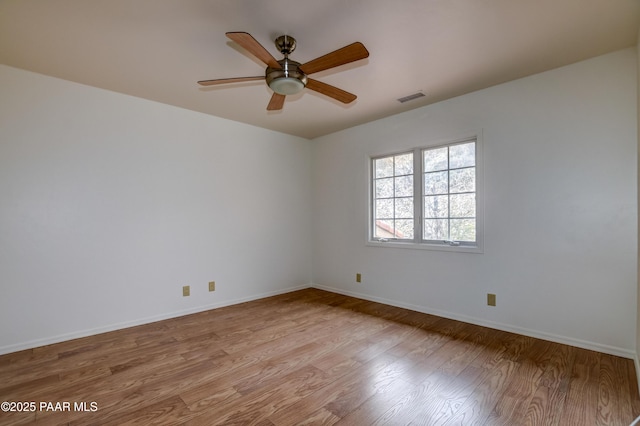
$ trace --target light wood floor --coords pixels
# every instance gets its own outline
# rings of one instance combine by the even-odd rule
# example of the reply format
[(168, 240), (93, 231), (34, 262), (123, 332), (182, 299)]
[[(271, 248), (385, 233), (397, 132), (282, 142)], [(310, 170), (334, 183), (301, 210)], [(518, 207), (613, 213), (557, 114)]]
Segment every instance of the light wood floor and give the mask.
[[(36, 412), (0, 412), (0, 424), (74, 424), (297, 425), (307, 424), (380, 425), (628, 425), (640, 411), (640, 403), (633, 364), (630, 360), (445, 319), (313, 289), (309, 289), (265, 299), (7, 355), (0, 357), (0, 401), (37, 402)], [(70, 403), (69, 411), (53, 412), (39, 406), (40, 402)], [(86, 403), (87, 411), (75, 411), (74, 403)]]

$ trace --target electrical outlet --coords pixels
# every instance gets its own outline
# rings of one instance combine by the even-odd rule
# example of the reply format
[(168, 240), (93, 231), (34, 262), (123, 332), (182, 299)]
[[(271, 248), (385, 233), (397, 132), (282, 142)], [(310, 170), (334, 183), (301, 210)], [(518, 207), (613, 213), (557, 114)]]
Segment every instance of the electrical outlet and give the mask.
[(215, 281), (211, 281), (210, 283), (209, 281), (209, 292), (211, 292), (215, 291)]
[(182, 290), (183, 296), (183, 297), (190, 296), (190, 286), (183, 286)]
[(487, 294), (487, 305), (490, 306), (496, 306), (496, 295), (494, 294)]
[(361, 283), (361, 278), (362, 278), (360, 273), (357, 273), (356, 276), (356, 281), (357, 283)]

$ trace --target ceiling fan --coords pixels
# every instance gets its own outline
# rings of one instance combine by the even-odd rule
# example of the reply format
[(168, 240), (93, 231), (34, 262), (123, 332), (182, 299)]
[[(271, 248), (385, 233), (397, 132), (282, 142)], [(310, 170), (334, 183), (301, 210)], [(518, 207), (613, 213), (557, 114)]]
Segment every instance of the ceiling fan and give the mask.
[(248, 32), (226, 32), (227, 37), (241, 46), (267, 65), (264, 76), (228, 78), (198, 81), (199, 85), (208, 86), (265, 79), (268, 86), (274, 91), (266, 110), (282, 110), (286, 95), (296, 94), (306, 87), (307, 88), (347, 104), (355, 100), (357, 96), (336, 87), (308, 77), (308, 75), (366, 58), (370, 55), (362, 43), (356, 42), (310, 61), (303, 64), (291, 60), (288, 56), (295, 50), (296, 40), (290, 36), (279, 36), (275, 41), (275, 45), (284, 56), (282, 60), (277, 60), (256, 40)]

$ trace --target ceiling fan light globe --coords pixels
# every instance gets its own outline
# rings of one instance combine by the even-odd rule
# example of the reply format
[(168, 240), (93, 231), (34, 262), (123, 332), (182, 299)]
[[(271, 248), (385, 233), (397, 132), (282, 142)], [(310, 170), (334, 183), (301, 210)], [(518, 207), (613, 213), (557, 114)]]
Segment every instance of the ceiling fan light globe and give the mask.
[(269, 82), (269, 87), (275, 92), (282, 95), (292, 95), (298, 93), (303, 90), (305, 86), (304, 83), (297, 78), (289, 77), (280, 77), (282, 78), (277, 78)]

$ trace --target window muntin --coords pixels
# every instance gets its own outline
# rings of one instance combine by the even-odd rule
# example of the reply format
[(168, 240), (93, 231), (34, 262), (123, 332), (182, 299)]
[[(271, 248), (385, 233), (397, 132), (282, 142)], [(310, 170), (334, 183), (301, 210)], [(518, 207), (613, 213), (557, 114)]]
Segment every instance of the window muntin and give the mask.
[[(476, 136), (456, 142), (435, 147), (419, 148), (402, 153), (372, 158), (372, 212), (370, 226), (370, 238), (377, 242), (397, 242), (408, 247), (440, 247), (454, 249), (466, 247), (473, 250), (479, 250), (479, 218), (477, 192), (478, 188), (478, 145)], [(416, 245), (405, 245), (412, 242)]]

